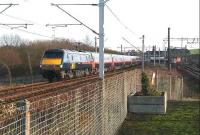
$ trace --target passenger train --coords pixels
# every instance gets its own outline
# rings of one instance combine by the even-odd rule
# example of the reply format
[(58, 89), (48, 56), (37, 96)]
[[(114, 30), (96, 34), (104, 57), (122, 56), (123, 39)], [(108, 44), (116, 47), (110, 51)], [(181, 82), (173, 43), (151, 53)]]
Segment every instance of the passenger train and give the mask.
[[(91, 73), (95, 73), (94, 74), (98, 72), (99, 64), (99, 53), (89, 52), (82, 52), (74, 51), (63, 49), (50, 49), (45, 51), (41, 59), (40, 66), (43, 77), (49, 79), (47, 80), (52, 81), (54, 79), (67, 78), (71, 78), (79, 76), (86, 75)], [(104, 54), (104, 63), (105, 71), (109, 71), (126, 67), (131, 67), (129, 66), (137, 65), (139, 62), (139, 57), (137, 56), (117, 55), (118, 54)]]

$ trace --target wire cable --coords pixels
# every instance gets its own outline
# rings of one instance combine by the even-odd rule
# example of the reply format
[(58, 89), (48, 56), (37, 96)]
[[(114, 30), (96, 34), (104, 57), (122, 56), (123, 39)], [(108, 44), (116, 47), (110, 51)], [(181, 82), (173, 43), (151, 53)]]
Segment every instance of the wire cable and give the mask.
[(134, 35), (139, 37), (138, 34), (137, 34), (130, 29), (129, 27), (124, 24), (121, 20), (113, 11), (106, 3), (105, 5), (107, 8), (116, 19), (124, 28)]
[(17, 17), (13, 16), (3, 13), (1, 14), (0, 15), (1, 15), (5, 16), (18, 20), (27, 22), (35, 24), (39, 26), (40, 26), (44, 27), (45, 25), (35, 22), (30, 20), (24, 19)]
[[(44, 35), (38, 33), (32, 32), (25, 30), (21, 29), (17, 28), (19, 29), (13, 29), (15, 30), (23, 32), (30, 34), (35, 35), (42, 37), (49, 38), (50, 39), (54, 39), (52, 37)], [(10, 29), (13, 27), (6, 25), (2, 26), (0, 26), (1, 27), (5, 29)], [(0, 24), (1, 24), (1, 23), (0, 22)], [(4, 27), (5, 26), (7, 27)], [(9, 27), (10, 28), (8, 28), (8, 27)]]
[(97, 35), (99, 35), (99, 33), (98, 33), (93, 29), (91, 28), (81, 21), (68, 12), (62, 8), (57, 4), (55, 4), (51, 3), (52, 6), (55, 6), (64, 12), (78, 22), (91, 31)]

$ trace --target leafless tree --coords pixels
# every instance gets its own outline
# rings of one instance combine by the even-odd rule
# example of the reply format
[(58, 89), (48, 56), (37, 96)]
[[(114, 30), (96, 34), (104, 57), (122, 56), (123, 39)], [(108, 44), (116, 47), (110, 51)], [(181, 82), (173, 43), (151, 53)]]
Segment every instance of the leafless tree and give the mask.
[(23, 41), (20, 37), (19, 35), (14, 35), (10, 34), (12, 35), (4, 35), (0, 37), (0, 45), (7, 46), (20, 46), (23, 42)]
[(90, 45), (90, 47), (93, 43), (93, 42), (87, 34), (85, 37), (85, 39), (83, 39), (83, 41), (86, 45)]

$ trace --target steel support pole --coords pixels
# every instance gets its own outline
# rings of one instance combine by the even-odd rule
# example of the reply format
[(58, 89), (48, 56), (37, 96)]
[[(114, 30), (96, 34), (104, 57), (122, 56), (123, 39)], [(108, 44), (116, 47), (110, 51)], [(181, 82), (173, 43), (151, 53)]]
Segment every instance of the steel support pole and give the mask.
[(160, 65), (160, 47), (159, 49), (159, 67)]
[(154, 67), (155, 67), (156, 55), (156, 46), (154, 46)]
[(123, 48), (121, 44), (121, 55), (123, 52)]
[(104, 0), (99, 0), (99, 77), (100, 79), (104, 79)]
[(144, 72), (144, 34), (142, 37), (142, 72)]
[(168, 28), (168, 69), (170, 70), (171, 59), (170, 58), (170, 28)]
[(95, 37), (95, 51), (97, 54), (97, 37)]

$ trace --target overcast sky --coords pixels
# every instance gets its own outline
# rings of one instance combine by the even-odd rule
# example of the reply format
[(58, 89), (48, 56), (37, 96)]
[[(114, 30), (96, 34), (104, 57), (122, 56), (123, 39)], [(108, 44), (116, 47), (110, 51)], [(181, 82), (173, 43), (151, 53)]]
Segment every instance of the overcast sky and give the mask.
[[(107, 5), (115, 14), (120, 19), (120, 23), (106, 7), (105, 5), (105, 22), (104, 26), (105, 30), (105, 47), (120, 50), (118, 47), (122, 44), (125, 47), (132, 47), (121, 38), (124, 37), (135, 46), (141, 48), (141, 44), (142, 42), (140, 38), (144, 33), (145, 37), (145, 45), (147, 49), (153, 45), (163, 48), (164, 44), (163, 39), (167, 37), (167, 28), (171, 27), (171, 37), (177, 37), (175, 38), (186, 37), (195, 38), (199, 37), (199, 0), (110, 0)], [(18, 34), (24, 39), (35, 40), (52, 39), (53, 31), (51, 27), (46, 27), (45, 24), (66, 24), (70, 23), (77, 24), (77, 22), (55, 6), (51, 6), (51, 3), (86, 3), (84, 4), (93, 3), (98, 3), (98, 0), (1, 0), (0, 4), (11, 3), (19, 4), (8, 9), (0, 15), (0, 24), (13, 23), (29, 23), (33, 24), (26, 29), (22, 28), (11, 30), (9, 27), (0, 25), (0, 36), (7, 34)], [(93, 29), (98, 32), (98, 7), (94, 6), (63, 6), (61, 7), (74, 16)], [(85, 41), (86, 37), (93, 41), (96, 35), (89, 30), (82, 26), (68, 26), (68, 27), (55, 28), (55, 37), (60, 38), (64, 38), (79, 41)], [(173, 46), (181, 47), (181, 42), (172, 42)], [(198, 44), (190, 46), (194, 48), (199, 48)], [(7, 6), (0, 6), (0, 11), (1, 11)], [(187, 40), (182, 45), (184, 46), (187, 44)]]

